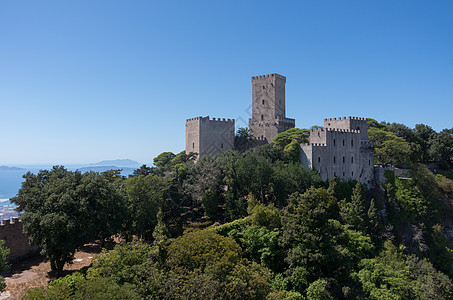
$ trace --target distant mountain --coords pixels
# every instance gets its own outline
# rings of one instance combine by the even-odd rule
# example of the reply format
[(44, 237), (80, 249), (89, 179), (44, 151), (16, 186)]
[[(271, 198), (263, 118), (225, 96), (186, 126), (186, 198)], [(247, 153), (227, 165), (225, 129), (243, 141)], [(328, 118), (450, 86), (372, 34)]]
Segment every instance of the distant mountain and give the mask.
[(90, 166), (86, 167), (78, 168), (79, 171), (83, 173), (86, 172), (92, 171), (97, 172), (104, 172), (110, 170), (116, 170), (120, 169), (123, 171), (121, 172), (124, 176), (124, 174), (131, 174), (136, 169), (134, 168), (127, 167), (111, 166)]
[(13, 171), (20, 170), (24, 170), (26, 169), (16, 167), (0, 166), (0, 171)]
[(127, 167), (138, 167), (142, 165), (138, 162), (133, 160), (127, 159), (117, 159), (115, 160), (104, 160), (96, 163), (92, 163), (89, 165), (94, 166), (108, 166)]

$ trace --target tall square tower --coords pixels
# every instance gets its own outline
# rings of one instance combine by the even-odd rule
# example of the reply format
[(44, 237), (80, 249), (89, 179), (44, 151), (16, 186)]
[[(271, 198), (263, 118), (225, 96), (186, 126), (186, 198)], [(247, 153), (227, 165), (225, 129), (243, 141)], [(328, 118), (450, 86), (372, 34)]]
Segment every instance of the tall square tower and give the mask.
[(249, 127), (256, 138), (263, 139), (268, 142), (272, 142), (275, 136), (279, 133), (295, 127), (295, 120), (293, 119), (286, 118), (285, 97), (285, 91), (286, 77), (275, 73), (257, 76), (252, 77), (252, 118), (249, 119)]

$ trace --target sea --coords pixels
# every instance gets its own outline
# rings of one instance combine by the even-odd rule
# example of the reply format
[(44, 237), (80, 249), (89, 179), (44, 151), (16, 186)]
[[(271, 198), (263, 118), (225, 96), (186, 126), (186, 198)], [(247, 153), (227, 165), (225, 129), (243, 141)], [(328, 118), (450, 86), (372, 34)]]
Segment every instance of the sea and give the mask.
[[(16, 210), (16, 205), (10, 202), (10, 199), (16, 196), (24, 180), (23, 175), (29, 172), (36, 174), (41, 170), (48, 170), (52, 168), (52, 165), (19, 165), (14, 168), (0, 168), (0, 219), (9, 219), (15, 217), (19, 214)], [(127, 176), (133, 172), (136, 168), (127, 167), (105, 166), (70, 165), (66, 166), (66, 168), (72, 171), (77, 170), (81, 170), (82, 172), (92, 170), (92, 171), (101, 172), (112, 169), (122, 169), (121, 175)]]

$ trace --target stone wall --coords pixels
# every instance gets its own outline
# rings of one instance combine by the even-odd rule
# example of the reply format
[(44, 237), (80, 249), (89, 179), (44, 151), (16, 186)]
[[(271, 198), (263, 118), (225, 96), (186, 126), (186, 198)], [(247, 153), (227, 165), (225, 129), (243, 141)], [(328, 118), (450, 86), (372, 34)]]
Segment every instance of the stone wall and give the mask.
[(234, 143), (235, 123), (234, 119), (216, 118), (209, 119), (209, 115), (205, 117), (198, 117), (186, 120), (186, 152), (187, 154), (191, 152), (198, 153), (200, 157), (204, 155), (217, 155), (224, 151), (230, 150), (234, 148)]
[(275, 136), (279, 133), (295, 127), (295, 119), (286, 118), (285, 89), (286, 77), (274, 73), (270, 74), (257, 76), (252, 77), (252, 118), (249, 119), (249, 127), (255, 137), (265, 140), (268, 142), (272, 142)]
[(313, 168), (318, 171), (323, 180), (334, 177), (347, 180), (352, 179), (357, 180), (370, 187), (374, 178), (374, 155), (372, 143), (368, 141), (366, 136), (359, 130), (352, 129), (359, 125), (366, 128), (363, 124), (367, 119), (348, 117), (350, 118), (329, 119), (325, 119), (325, 124), (326, 128), (315, 129), (311, 129), (310, 133), (309, 144), (300, 144), (300, 159), (301, 163), (311, 169)]
[(5, 245), (10, 249), (10, 253), (8, 259), (9, 262), (13, 262), (35, 255), (40, 251), (39, 247), (30, 245), (29, 240), (27, 236), (23, 234), (23, 228), (22, 223), (18, 218), (14, 218), (11, 220), (2, 220), (0, 227), (0, 239), (5, 240)]

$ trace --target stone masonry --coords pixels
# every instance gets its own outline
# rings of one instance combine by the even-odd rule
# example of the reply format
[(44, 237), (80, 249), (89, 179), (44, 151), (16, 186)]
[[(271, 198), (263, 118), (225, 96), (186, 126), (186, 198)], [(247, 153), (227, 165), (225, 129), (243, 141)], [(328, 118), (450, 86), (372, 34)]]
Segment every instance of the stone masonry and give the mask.
[(199, 157), (206, 155), (217, 155), (224, 151), (233, 149), (234, 145), (235, 122), (234, 119), (217, 118), (210, 119), (209, 116), (204, 117), (197, 117), (186, 120), (186, 153), (188, 154), (191, 152), (198, 153)]
[(349, 117), (324, 119), (324, 128), (316, 129), (311, 129), (310, 133), (309, 144), (300, 144), (300, 160), (302, 164), (310, 169), (316, 169), (319, 173), (323, 180), (334, 177), (342, 179), (352, 179), (357, 180), (367, 186), (370, 186), (374, 177), (374, 152), (372, 143), (368, 140), (367, 129), (368, 127), (366, 118)]
[(286, 118), (285, 95), (285, 91), (286, 77), (274, 73), (271, 74), (252, 77), (252, 118), (249, 119), (249, 127), (253, 136), (264, 140), (268, 142), (272, 142), (276, 135), (279, 133), (295, 127), (295, 120), (293, 119)]
[[(309, 143), (300, 145), (300, 163), (310, 169), (316, 169), (319, 173), (323, 180), (334, 177), (346, 180), (351, 179), (357, 180), (369, 187), (374, 179), (374, 152), (372, 143), (368, 139), (368, 127), (366, 118), (350, 117), (332, 118), (324, 120), (324, 128), (310, 130)], [(249, 120), (249, 127), (253, 136), (259, 141), (271, 143), (275, 137), (279, 133), (295, 127), (295, 119), (286, 118), (285, 97), (285, 91), (286, 77), (273, 73), (252, 77), (252, 116)], [(186, 153), (195, 152), (200, 156), (207, 155), (215, 155), (234, 148), (234, 119), (212, 119), (208, 117), (198, 117), (186, 120)]]
[(40, 249), (39, 247), (30, 245), (28, 237), (23, 233), (23, 229), (22, 222), (20, 222), (19, 218), (13, 218), (11, 223), (11, 219), (2, 220), (0, 227), (0, 239), (5, 241), (5, 246), (10, 249), (10, 253), (8, 257), (8, 262), (14, 262), (24, 258), (26, 258), (39, 253)]

